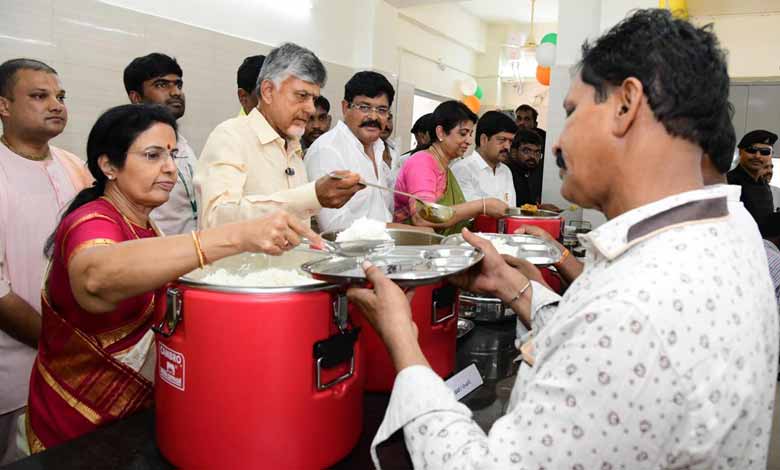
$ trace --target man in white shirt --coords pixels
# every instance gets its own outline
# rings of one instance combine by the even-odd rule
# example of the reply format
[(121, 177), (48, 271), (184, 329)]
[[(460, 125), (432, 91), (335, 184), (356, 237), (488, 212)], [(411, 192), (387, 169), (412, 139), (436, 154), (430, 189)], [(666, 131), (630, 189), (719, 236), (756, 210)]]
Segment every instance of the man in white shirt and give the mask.
[(516, 197), (511, 170), (505, 163), (508, 159), (513, 137), (518, 127), (510, 117), (500, 111), (488, 111), (479, 120), (476, 127), (476, 137), (477, 149), (470, 155), (454, 163), (451, 168), (457, 179), (467, 201), (477, 200), (484, 198), (496, 198), (514, 206)]
[[(387, 186), (391, 184), (390, 169), (383, 161), (384, 144), (380, 136), (386, 124), (395, 93), (391, 84), (383, 75), (370, 71), (357, 72), (346, 84), (344, 99), (342, 103), (343, 121), (339, 121), (334, 128), (317, 139), (307, 151), (305, 162), (309, 178), (318, 178), (338, 169), (349, 168), (367, 182)], [(354, 195), (350, 201), (339, 209), (322, 209), (316, 218), (321, 231), (330, 231), (348, 228), (355, 220), (364, 217), (385, 222), (392, 222), (392, 193), (368, 187)]]
[(486, 434), (429, 366), (416, 341), (416, 333), (405, 294), (372, 265), (364, 266), (374, 290), (351, 289), (349, 298), (360, 305), (384, 340), (398, 373), (384, 420), (371, 447), (377, 469), (376, 446), (401, 428), (415, 468), (448, 469), (564, 468), (575, 469), (766, 468), (772, 422), (778, 351), (778, 315), (764, 249), (757, 227), (739, 201), (739, 189), (727, 185), (703, 187), (701, 162), (729, 109), (726, 59), (712, 31), (675, 18), (665, 9), (638, 10), (594, 42), (583, 45), (583, 56), (563, 104), (567, 116), (564, 129), (553, 149), (563, 177), (561, 195), (583, 207), (600, 209), (609, 221), (579, 239), (588, 249), (584, 270), (562, 298), (509, 266), (490, 243), (466, 231), (463, 237), (486, 252), (481, 264), (452, 281), (467, 290), (496, 296), (510, 305), (533, 331), (534, 365), (521, 365), (506, 412)]
[[(135, 59), (124, 70), (124, 85), (130, 101), (135, 104), (142, 103), (164, 105), (178, 121), (185, 113), (185, 95), (183, 91), (183, 71), (174, 58), (160, 53), (152, 53)], [(194, 151), (179, 131), (177, 145), (179, 156), (175, 161), (177, 168), (177, 180), (167, 202), (155, 209), (150, 216), (160, 230), (167, 235), (175, 235), (189, 232), (196, 229), (198, 212), (193, 181), (196, 158)]]

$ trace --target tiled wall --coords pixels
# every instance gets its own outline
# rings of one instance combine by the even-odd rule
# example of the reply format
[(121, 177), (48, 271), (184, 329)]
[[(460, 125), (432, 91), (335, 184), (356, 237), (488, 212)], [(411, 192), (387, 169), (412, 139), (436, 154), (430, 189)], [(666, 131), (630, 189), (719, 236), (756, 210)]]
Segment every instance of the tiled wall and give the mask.
[[(99, 114), (111, 106), (128, 102), (122, 80), (123, 69), (133, 58), (152, 52), (162, 52), (176, 57), (183, 70), (184, 88), (187, 100), (186, 114), (179, 122), (183, 133), (197, 152), (201, 150), (211, 130), (222, 121), (237, 114), (239, 105), (236, 95), (236, 71), (245, 56), (266, 53), (271, 49), (265, 45), (104, 4), (94, 0), (0, 0), (0, 62), (13, 58), (26, 57), (42, 60), (56, 69), (66, 90), (69, 121), (64, 133), (54, 140), (55, 144), (84, 158), (87, 135)], [(341, 118), (340, 103), (344, 84), (355, 71), (347, 67), (326, 63), (330, 79), (323, 93), (331, 102), (334, 120)]]

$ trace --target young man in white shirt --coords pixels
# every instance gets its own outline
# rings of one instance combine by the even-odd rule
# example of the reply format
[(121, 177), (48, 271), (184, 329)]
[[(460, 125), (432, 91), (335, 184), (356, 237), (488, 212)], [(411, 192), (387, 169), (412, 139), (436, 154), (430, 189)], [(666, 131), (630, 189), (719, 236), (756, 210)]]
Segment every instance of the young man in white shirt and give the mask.
[[(360, 175), (363, 181), (386, 186), (391, 184), (390, 168), (383, 161), (384, 144), (380, 136), (386, 125), (395, 93), (391, 84), (382, 74), (370, 71), (357, 72), (346, 84), (342, 105), (343, 121), (339, 121), (335, 127), (318, 138), (307, 151), (305, 162), (309, 178), (318, 178), (340, 169), (347, 168)], [(357, 219), (364, 217), (385, 222), (392, 222), (392, 193), (368, 187), (353, 196), (351, 200), (338, 209), (322, 209), (316, 217), (321, 231), (345, 230)]]
[[(183, 88), (183, 71), (174, 58), (160, 53), (153, 53), (134, 59), (124, 70), (124, 85), (129, 98), (132, 103), (158, 104), (166, 107), (177, 120), (184, 116), (186, 103)], [(195, 153), (182, 134), (178, 132), (177, 145), (179, 157), (175, 161), (177, 168), (177, 180), (167, 202), (154, 210), (150, 216), (160, 230), (166, 235), (175, 235), (189, 232), (197, 228), (197, 209), (195, 189), (193, 184), (194, 170), (196, 163)]]
[(477, 200), (484, 198), (497, 198), (513, 206), (516, 198), (511, 170), (505, 163), (508, 159), (512, 142), (517, 126), (510, 117), (500, 111), (488, 111), (479, 120), (476, 127), (476, 135), (477, 149), (470, 155), (454, 163), (451, 168), (457, 179), (467, 201)]

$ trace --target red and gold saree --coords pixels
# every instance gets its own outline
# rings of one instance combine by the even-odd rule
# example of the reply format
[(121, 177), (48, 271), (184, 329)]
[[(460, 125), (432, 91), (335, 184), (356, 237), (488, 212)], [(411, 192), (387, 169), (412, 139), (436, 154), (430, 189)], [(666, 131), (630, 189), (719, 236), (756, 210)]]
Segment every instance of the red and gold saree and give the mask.
[(32, 370), (26, 424), (30, 451), (34, 453), (74, 438), (152, 405), (152, 382), (120, 359), (144, 340), (148, 344), (156, 293), (150, 292), (122, 301), (114, 311), (101, 314), (90, 313), (81, 308), (73, 296), (67, 269), (69, 261), (80, 251), (91, 247), (156, 236), (155, 230), (131, 224), (107, 199), (102, 198), (86, 204), (67, 216), (57, 229), (51, 266), (42, 293), (42, 328), (37, 358)]

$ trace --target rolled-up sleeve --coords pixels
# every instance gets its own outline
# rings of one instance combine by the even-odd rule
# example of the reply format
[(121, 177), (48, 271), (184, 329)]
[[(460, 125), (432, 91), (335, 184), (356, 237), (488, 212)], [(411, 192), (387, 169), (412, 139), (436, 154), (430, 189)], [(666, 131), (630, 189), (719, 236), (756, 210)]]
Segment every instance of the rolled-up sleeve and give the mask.
[(303, 220), (307, 220), (319, 211), (320, 206), (316, 193), (314, 182), (266, 194), (250, 194), (245, 191), (250, 164), (263, 164), (259, 162), (249, 162), (250, 152), (243, 148), (238, 134), (226, 127), (218, 127), (210, 136), (199, 159), (194, 181), (199, 200), (201, 211), (199, 218), (202, 228), (212, 227), (235, 221), (261, 217), (278, 209), (283, 209), (294, 214)]

